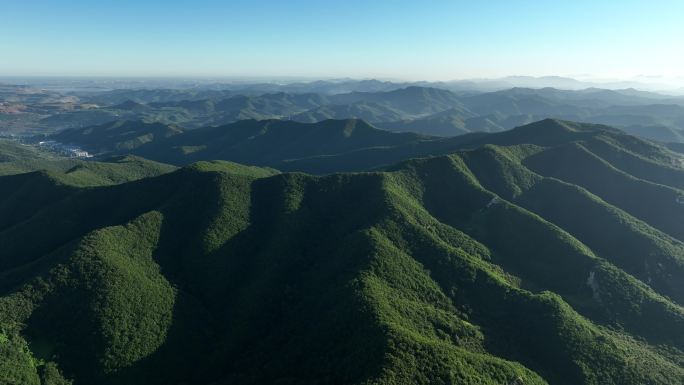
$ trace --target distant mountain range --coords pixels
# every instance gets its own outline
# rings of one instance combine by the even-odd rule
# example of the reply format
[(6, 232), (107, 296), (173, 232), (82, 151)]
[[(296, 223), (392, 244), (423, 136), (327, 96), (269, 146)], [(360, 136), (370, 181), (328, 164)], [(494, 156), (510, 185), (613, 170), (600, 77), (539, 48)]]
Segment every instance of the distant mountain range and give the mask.
[(313, 123), (329, 119), (361, 119), (383, 129), (439, 136), (452, 136), (473, 132), (492, 132), (501, 131), (542, 119), (551, 118), (611, 125), (640, 136), (665, 143), (681, 142), (684, 131), (684, 98), (631, 89), (612, 90), (593, 88), (578, 90), (563, 90), (552, 88), (513, 88), (491, 92), (456, 92), (443, 88), (410, 85), (398, 88), (388, 87), (394, 83), (370, 81), (364, 83), (344, 82), (330, 84), (365, 84), (364, 89), (382, 89), (378, 91), (354, 91), (343, 93), (322, 92), (320, 88), (327, 82), (299, 84), (293, 92), (262, 93), (266, 88), (247, 90), (181, 89), (122, 89), (104, 92), (74, 95), (62, 95), (55, 92), (8, 85), (0, 95), (0, 132), (51, 132), (111, 123), (122, 120), (139, 120), (164, 124), (186, 129), (223, 125), (245, 119), (282, 119)]
[[(357, 119), (310, 122), (248, 120), (217, 127), (181, 131), (158, 123), (122, 122), (59, 133), (94, 148), (137, 153), (184, 165), (181, 169), (136, 157), (119, 157), (95, 161), (67, 160), (15, 141), (0, 140), (0, 212), (0, 382), (10, 384), (146, 384), (301, 384), (682, 385), (684, 377), (684, 158), (658, 145), (607, 126), (548, 119), (498, 133), (473, 133), (447, 138), (383, 131)], [(286, 173), (258, 165), (323, 174)], [(496, 96), (505, 102), (517, 94)]]
[(237, 94), (290, 93), (318, 93), (328, 95), (355, 92), (382, 92), (413, 86), (441, 88), (456, 92), (488, 92), (516, 88), (554, 88), (572, 90), (580, 90), (588, 88), (598, 88), (615, 90), (633, 88), (648, 91), (683, 95), (684, 91), (684, 78), (671, 78), (640, 77), (629, 80), (580, 80), (565, 76), (507, 76), (498, 78), (480, 78), (445, 81), (409, 81), (343, 78), (319, 80), (305, 79), (244, 79), (217, 79), (147, 78), (110, 78), (10, 77), (0, 77), (0, 84), (22, 84), (57, 92), (84, 95), (119, 90), (184, 90), (192, 92), (233, 92)]
[[(88, 151), (108, 155), (134, 154), (167, 163), (184, 165), (201, 160), (225, 160), (263, 166), (276, 166), (286, 169), (293, 169), (286, 164), (313, 162), (319, 157), (327, 158), (321, 164), (329, 162), (336, 163), (334, 159), (361, 151), (400, 152), (413, 148), (432, 147), (432, 143), (451, 142), (460, 142), (461, 138), (448, 139), (432, 137), (411, 133), (394, 133), (376, 128), (361, 120), (349, 119), (345, 120), (330, 120), (314, 123), (274, 120), (246, 120), (222, 126), (183, 131), (157, 123), (131, 122), (119, 122), (80, 129), (70, 129), (54, 135), (51, 139), (68, 143), (75, 143)], [(332, 166), (331, 171), (340, 171), (346, 168), (341, 160), (338, 166)], [(315, 172), (304, 166), (299, 170)], [(365, 162), (361, 168), (373, 167)]]
[[(367, 170), (382, 167), (408, 158), (450, 153), (457, 150), (487, 143), (505, 143), (510, 131), (491, 130), (496, 134), (479, 132), (451, 137), (442, 137), (417, 134), (413, 132), (397, 133), (377, 128), (361, 120), (347, 119), (343, 120), (327, 120), (315, 123), (275, 120), (246, 120), (222, 126), (201, 128), (192, 130), (181, 130), (176, 127), (138, 121), (120, 122), (85, 128), (67, 130), (50, 137), (50, 139), (66, 143), (73, 143), (91, 152), (107, 156), (132, 154), (161, 162), (183, 166), (197, 161), (218, 159), (254, 165), (273, 167), (281, 170), (320, 173)], [(546, 133), (541, 129), (534, 131), (536, 136), (525, 139), (531, 144), (546, 145), (545, 138), (556, 133)], [(621, 131), (601, 125), (585, 125), (594, 128), (605, 135), (614, 131), (617, 136)], [(549, 129), (554, 130), (557, 125), (545, 124)], [(558, 122), (548, 119), (542, 122)], [(520, 128), (516, 132), (526, 132)]]

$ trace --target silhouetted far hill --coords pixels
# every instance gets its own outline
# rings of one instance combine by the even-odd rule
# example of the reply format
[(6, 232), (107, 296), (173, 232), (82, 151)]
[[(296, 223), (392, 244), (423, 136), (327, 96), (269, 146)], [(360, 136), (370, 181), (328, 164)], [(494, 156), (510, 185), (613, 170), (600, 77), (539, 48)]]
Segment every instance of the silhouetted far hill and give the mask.
[(354, 92), (347, 94), (341, 94), (330, 96), (329, 99), (333, 104), (349, 104), (361, 101), (378, 103), (388, 107), (403, 111), (408, 114), (417, 115), (425, 115), (443, 111), (454, 107), (463, 106), (456, 94), (446, 90), (434, 88), (412, 86), (406, 88), (385, 92), (369, 93), (371, 92)]

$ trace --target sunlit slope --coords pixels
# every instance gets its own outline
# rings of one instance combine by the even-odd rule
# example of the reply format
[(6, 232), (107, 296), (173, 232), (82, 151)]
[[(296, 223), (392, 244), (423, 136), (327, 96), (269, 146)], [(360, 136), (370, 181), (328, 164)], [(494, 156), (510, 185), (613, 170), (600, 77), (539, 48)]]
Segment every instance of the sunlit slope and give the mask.
[[(0, 178), (0, 250), (0, 373), (4, 382), (34, 384), (73, 380), (74, 384), (152, 384), (369, 383), (546, 384), (681, 384), (684, 379), (684, 244), (672, 225), (683, 218), (675, 209), (659, 222), (606, 193), (618, 188), (626, 194), (678, 192), (676, 155), (602, 127), (548, 121), (491, 139), (490, 144), (431, 158), (404, 161), (381, 172), (316, 176), (289, 174), (224, 162), (199, 163), (168, 174), (117, 185), (83, 189), (58, 183), (47, 173), (34, 173)], [(593, 171), (614, 175), (631, 183), (608, 187), (576, 177)], [(562, 157), (566, 148), (580, 148), (603, 166), (589, 169), (580, 158)], [(612, 145), (635, 156), (622, 162), (594, 141), (611, 139)], [(662, 171), (657, 181), (634, 175), (648, 166)]]
[[(173, 171), (178, 167), (133, 156), (114, 156), (95, 161), (64, 157), (31, 146), (23, 145), (13, 141), (0, 139), (0, 176), (13, 175), (35, 172), (48, 173), (54, 179), (64, 184), (76, 186), (95, 186), (115, 184), (156, 176)], [(8, 184), (4, 187), (13, 190), (13, 186)], [(16, 193), (14, 190), (7, 193)]]

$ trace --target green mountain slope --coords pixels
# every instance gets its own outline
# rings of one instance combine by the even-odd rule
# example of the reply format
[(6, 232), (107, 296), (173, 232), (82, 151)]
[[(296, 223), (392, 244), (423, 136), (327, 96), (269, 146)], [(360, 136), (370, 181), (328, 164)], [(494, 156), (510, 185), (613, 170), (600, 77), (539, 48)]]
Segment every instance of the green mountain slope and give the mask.
[[(22, 86), (0, 85), (0, 124), (7, 132), (39, 134), (52, 133), (69, 128), (81, 128), (110, 123), (119, 120), (140, 120), (184, 127), (189, 129), (223, 125), (246, 119), (290, 119), (311, 123), (329, 119), (361, 119), (390, 130), (451, 137), (466, 132), (497, 132), (547, 118), (553, 118), (610, 125), (642, 137), (663, 142), (681, 142), (684, 138), (684, 98), (630, 89), (614, 90), (594, 88), (567, 90), (539, 87), (545, 84), (524, 81), (500, 82), (483, 88), (468, 82), (436, 82), (397, 83), (368, 81), (310, 82), (287, 84), (228, 84), (197, 88), (159, 89), (160, 84), (150, 85), (151, 89), (118, 89), (102, 92), (78, 92), (66, 94)], [(513, 87), (517, 84), (536, 88)]]
[[(414, 86), (383, 92), (354, 92), (329, 96), (328, 98), (332, 104), (353, 104), (361, 101), (368, 102), (384, 106), (391, 109), (400, 111), (410, 116), (422, 116), (432, 114), (457, 107), (464, 107), (457, 95), (449, 91), (437, 88)], [(338, 116), (335, 118), (346, 118), (346, 116)]]
[(117, 156), (105, 158), (100, 161), (88, 161), (75, 158), (63, 157), (33, 146), (23, 145), (13, 141), (0, 139), (0, 176), (21, 174), (40, 171), (49, 174), (51, 178), (64, 184), (78, 186), (97, 186), (122, 183), (143, 178), (156, 176), (173, 171), (177, 167), (170, 165), (156, 162), (134, 156)]
[(219, 159), (254, 165), (272, 167), (286, 171), (301, 171), (313, 173), (325, 173), (345, 171), (360, 171), (387, 166), (408, 158), (448, 154), (460, 149), (476, 147), (488, 143), (506, 145), (530, 143), (546, 146), (590, 140), (582, 145), (591, 145), (593, 150), (613, 160), (618, 159), (620, 164), (639, 177), (648, 174), (655, 178), (675, 178), (678, 188), (684, 187), (684, 181), (670, 170), (682, 163), (670, 153), (664, 157), (644, 161), (644, 156), (633, 154), (642, 150), (645, 154), (663, 154), (663, 148), (624, 134), (619, 130), (600, 125), (572, 123), (549, 119), (519, 127), (513, 130), (491, 134), (475, 133), (446, 138), (409, 133), (394, 133), (376, 128), (362, 121), (351, 119), (347, 120), (329, 120), (316, 123), (270, 120), (246, 120), (227, 125), (179, 132), (174, 127), (156, 123), (130, 122), (70, 130), (50, 138), (76, 144), (90, 151), (102, 151), (106, 154), (133, 154), (165, 163), (184, 165), (197, 161)]
[(350, 104), (332, 105), (325, 105), (298, 114), (292, 117), (295, 121), (313, 123), (329, 119), (361, 119), (368, 122), (395, 121), (400, 121), (411, 116), (399, 110), (376, 103), (363, 101), (359, 101)]
[(345, 153), (362, 148), (389, 147), (407, 143), (414, 143), (428, 138), (413, 133), (396, 134), (375, 128), (362, 121), (351, 119), (349, 120), (330, 120), (310, 124), (291, 121), (267, 120), (263, 121), (247, 120), (224, 126), (206, 128), (194, 130), (163, 140), (152, 142), (133, 151), (137, 155), (164, 162), (182, 165), (201, 160), (219, 159), (264, 166), (274, 166), (283, 160), (315, 156), (325, 156)]
[[(665, 219), (645, 215), (629, 200), (617, 200), (614, 190), (669, 204), (657, 194), (679, 191), (677, 154), (605, 127), (556, 121), (546, 121), (500, 134), (475, 137), (449, 155), (404, 161), (378, 172), (313, 176), (219, 162), (200, 162), (160, 176), (110, 186), (80, 188), (58, 183), (47, 173), (33, 173), (0, 177), (0, 370), (0, 382), (13, 383), (183, 384), (338, 383), (361, 384), (681, 384), (684, 379), (684, 239), (671, 224), (683, 219), (679, 211), (670, 211)], [(644, 170), (661, 170), (650, 180), (638, 174)]]
[(437, 113), (424, 118), (400, 121), (384, 121), (375, 125), (392, 131), (403, 132), (414, 132), (428, 135), (443, 136), (454, 136), (472, 132), (494, 132), (503, 130), (504, 129), (487, 118), (479, 117), (463, 108), (453, 108), (448, 110)]
[(481, 134), (464, 135), (452, 138), (433, 137), (412, 133), (396, 133), (376, 128), (361, 120), (348, 119), (344, 120), (326, 120), (315, 123), (273, 120), (245, 120), (223, 126), (204, 128), (179, 132), (174, 127), (157, 123), (131, 122), (121, 122), (65, 131), (49, 138), (61, 142), (75, 144), (89, 151), (121, 155), (130, 153), (160, 162), (183, 165), (202, 160), (225, 160), (292, 171), (302, 171), (316, 173), (365, 170), (389, 165), (406, 158), (449, 153), (478, 138)]
[(72, 144), (77, 144), (94, 153), (108, 152), (111, 151), (120, 152), (131, 151), (149, 142), (166, 138), (182, 133), (181, 129), (174, 126), (157, 123), (150, 123), (139, 121), (128, 121), (122, 120), (91, 127), (68, 129), (52, 136), (50, 138), (61, 143)]

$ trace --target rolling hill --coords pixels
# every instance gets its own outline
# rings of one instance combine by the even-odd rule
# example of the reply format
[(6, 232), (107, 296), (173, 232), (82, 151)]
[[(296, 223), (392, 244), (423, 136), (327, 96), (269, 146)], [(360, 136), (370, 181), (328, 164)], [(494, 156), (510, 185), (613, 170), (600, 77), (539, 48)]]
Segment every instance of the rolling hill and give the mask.
[(401, 111), (378, 103), (362, 101), (358, 101), (349, 104), (329, 105), (324, 105), (295, 115), (291, 118), (296, 121), (308, 123), (314, 123), (325, 120), (334, 119), (360, 119), (368, 122), (393, 121), (401, 121), (409, 116)]
[(210, 126), (221, 126), (241, 120), (288, 119), (310, 123), (331, 119), (361, 119), (388, 130), (440, 136), (452, 136), (470, 132), (496, 132), (548, 118), (610, 125), (649, 139), (665, 142), (679, 142), (683, 140), (680, 134), (684, 127), (684, 98), (632, 89), (608, 89), (592, 88), (568, 90), (552, 88), (508, 88), (490, 92), (457, 90), (452, 83), (402, 83), (341, 80), (339, 81), (284, 84), (237, 84), (204, 88), (160, 89), (122, 89), (103, 92), (67, 94), (15, 86), (0, 86), (0, 128), (9, 132), (53, 133), (72, 128), (82, 128), (125, 120), (140, 120), (192, 129)]
[(0, 139), (0, 176), (14, 175), (35, 172), (43, 172), (58, 183), (67, 185), (80, 186), (97, 186), (115, 184), (161, 175), (176, 170), (175, 166), (156, 162), (133, 156), (116, 156), (104, 158), (99, 161), (92, 161), (66, 157), (42, 150), (34, 146), (23, 145), (14, 141)]
[(448, 137), (460, 135), (475, 132), (495, 132), (504, 130), (504, 128), (495, 122), (492, 118), (484, 116), (478, 116), (463, 108), (454, 108), (422, 118), (409, 120), (395, 121), (382, 121), (374, 124), (381, 128), (396, 132), (413, 132), (428, 135)]
[[(183, 165), (202, 160), (225, 160), (254, 165), (271, 167), (285, 171), (301, 171), (317, 174), (378, 169), (409, 158), (448, 154), (461, 149), (471, 148), (488, 144), (510, 145), (526, 143), (547, 146), (569, 141), (574, 142), (585, 141), (593, 145), (609, 141), (615, 142), (617, 146), (639, 146), (638, 151), (647, 148), (657, 148), (649, 151), (668, 151), (649, 142), (626, 135), (620, 130), (602, 125), (574, 123), (550, 119), (519, 127), (513, 130), (494, 133), (472, 133), (448, 138), (421, 135), (412, 133), (395, 133), (379, 129), (362, 121), (353, 120), (329, 120), (311, 124), (276, 120), (259, 121), (247, 120), (224, 126), (193, 130), (161, 140), (150, 142), (133, 150), (133, 154), (165, 163)], [(676, 162), (668, 158), (667, 162)]]
[[(174, 172), (115, 185), (85, 188), (61, 184), (48, 173), (37, 172), (0, 176), (0, 382), (30, 384), (341, 384), (515, 384), (592, 385), (681, 384), (684, 379), (684, 215), (684, 171), (679, 154), (605, 126), (546, 120), (502, 133), (464, 136), (470, 139), (428, 141), (435, 151), (428, 158), (406, 159), (378, 171), (314, 176), (217, 161), (193, 163)], [(322, 148), (307, 147), (308, 140), (323, 135), (310, 124), (251, 121), (232, 128), (225, 135), (239, 138), (257, 129), (265, 136), (300, 130), (297, 151), (331, 152), (349, 149), (355, 140), (387, 140), (386, 135), (359, 121), (328, 121), (324, 133), (338, 139)], [(248, 134), (243, 152), (272, 152), (262, 145), (251, 148)], [(388, 147), (398, 157), (403, 135), (390, 134), (399, 141)]]
[(428, 87), (412, 86), (385, 92), (355, 92), (330, 96), (329, 99), (333, 104), (349, 104), (362, 101), (376, 103), (392, 109), (401, 111), (410, 116), (423, 116), (443, 111), (451, 108), (463, 106), (461, 102), (456, 94), (446, 90)]
[[(684, 128), (683, 99), (634, 90), (622, 90), (588, 89), (575, 91), (561, 90), (550, 88), (533, 89), (527, 88), (513, 88), (507, 90), (471, 95), (458, 95), (459, 107), (416, 118), (374, 120), (370, 121), (381, 127), (394, 131), (406, 132), (408, 131), (440, 136), (452, 136), (470, 132), (494, 132), (512, 128), (546, 118), (554, 118), (610, 125), (620, 128), (631, 134), (664, 142), (681, 142), (680, 131)], [(344, 117), (343, 113), (334, 117)]]
[(269, 120), (262, 121), (246, 120), (224, 126), (188, 131), (182, 135), (151, 143), (138, 149), (135, 153), (141, 156), (173, 164), (187, 164), (195, 161), (217, 159), (264, 166), (273, 166), (285, 160), (316, 156), (329, 156), (341, 153), (346, 153), (362, 148), (388, 147), (421, 141), (423, 137), (413, 133), (397, 134), (377, 129), (361, 120), (350, 119), (348, 120), (330, 120), (309, 124), (291, 121)]
[(157, 140), (162, 140), (184, 132), (179, 127), (155, 122), (149, 123), (142, 121), (132, 121), (120, 120), (101, 125), (89, 127), (68, 129), (51, 136), (50, 139), (67, 144), (76, 144), (95, 154), (106, 152), (129, 152), (149, 142)]

